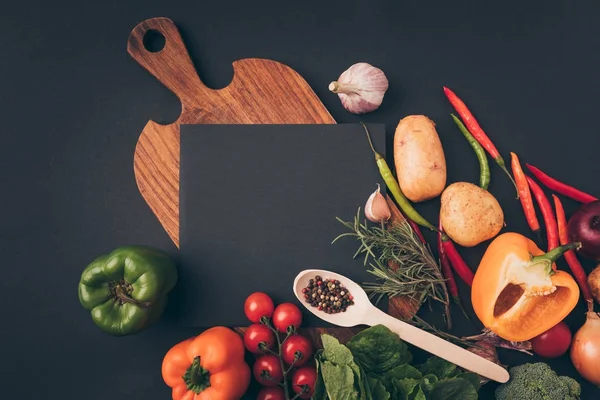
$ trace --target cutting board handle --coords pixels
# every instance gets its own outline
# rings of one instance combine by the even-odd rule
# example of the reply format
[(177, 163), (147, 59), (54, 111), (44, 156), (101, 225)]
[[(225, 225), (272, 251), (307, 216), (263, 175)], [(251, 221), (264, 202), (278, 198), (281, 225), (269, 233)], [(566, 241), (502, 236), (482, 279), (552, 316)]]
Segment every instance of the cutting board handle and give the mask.
[[(184, 106), (193, 100), (190, 95), (195, 96), (197, 103), (197, 97), (211, 90), (202, 83), (190, 58), (184, 43), (175, 24), (168, 18), (160, 17), (146, 20), (137, 25), (130, 34), (128, 40), (127, 51), (136, 61), (153, 75), (165, 86), (178, 96)], [(153, 31), (160, 33), (165, 39), (164, 48), (154, 52), (147, 49), (144, 43), (144, 39), (147, 33)]]

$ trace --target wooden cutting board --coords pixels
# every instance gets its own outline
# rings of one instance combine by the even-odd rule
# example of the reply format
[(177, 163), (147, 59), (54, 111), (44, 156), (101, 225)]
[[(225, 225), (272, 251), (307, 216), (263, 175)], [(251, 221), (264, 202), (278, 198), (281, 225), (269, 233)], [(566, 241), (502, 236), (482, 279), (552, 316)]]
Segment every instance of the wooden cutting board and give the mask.
[[(289, 67), (273, 60), (252, 58), (240, 60), (233, 63), (234, 74), (231, 83), (222, 89), (211, 89), (202, 84), (175, 24), (169, 18), (151, 18), (135, 26), (128, 39), (127, 51), (136, 61), (176, 95), (181, 102), (182, 112), (177, 121), (168, 125), (162, 125), (150, 120), (144, 128), (138, 140), (134, 155), (134, 169), (136, 182), (143, 197), (177, 247), (179, 247), (179, 208), (180, 124), (332, 124), (336, 122), (308, 84), (298, 73)], [(157, 51), (150, 51), (145, 47), (144, 38), (150, 34), (161, 34), (165, 40), (164, 47)], [(389, 309), (396, 317), (412, 309), (401, 299), (395, 299)], [(349, 329), (327, 329), (343, 340), (357, 331)], [(311, 334), (315, 339), (322, 330), (313, 329)]]

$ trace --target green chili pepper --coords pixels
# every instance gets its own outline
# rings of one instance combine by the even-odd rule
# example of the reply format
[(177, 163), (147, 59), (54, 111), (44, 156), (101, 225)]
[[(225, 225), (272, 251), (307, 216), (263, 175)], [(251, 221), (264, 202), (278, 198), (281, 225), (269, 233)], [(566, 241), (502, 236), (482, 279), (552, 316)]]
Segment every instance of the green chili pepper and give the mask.
[(480, 187), (486, 191), (490, 182), (490, 170), (489, 165), (486, 154), (484, 149), (468, 130), (461, 120), (453, 114), (451, 115), (455, 123), (461, 132), (473, 149), (476, 155), (480, 165)]
[(433, 231), (437, 231), (437, 229), (422, 216), (417, 211), (403, 193), (400, 188), (397, 181), (385, 160), (374, 148), (369, 132), (365, 124), (361, 122), (366, 132), (370, 146), (375, 156), (376, 163), (380, 173), (387, 187), (398, 204), (406, 216), (416, 223)]

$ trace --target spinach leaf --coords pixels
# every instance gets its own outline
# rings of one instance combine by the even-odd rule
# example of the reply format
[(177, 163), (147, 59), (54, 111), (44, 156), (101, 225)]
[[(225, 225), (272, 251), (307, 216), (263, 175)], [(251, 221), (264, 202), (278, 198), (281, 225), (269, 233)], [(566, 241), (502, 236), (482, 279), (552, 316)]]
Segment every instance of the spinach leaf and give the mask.
[(454, 376), (457, 372), (457, 366), (439, 357), (434, 356), (429, 358), (426, 362), (419, 367), (420, 372), (424, 375), (430, 374), (434, 375), (440, 379), (448, 378)]
[(359, 395), (354, 387), (354, 373), (350, 367), (346, 365), (337, 365), (329, 361), (323, 361), (321, 365), (326, 392), (330, 399), (359, 400)]
[(431, 374), (430, 374), (423, 376), (421, 383), (420, 381), (420, 386), (423, 392), (427, 395), (434, 389), (435, 385), (438, 381), (438, 379), (435, 375)]
[(480, 376), (474, 373), (470, 372), (464, 372), (456, 375), (455, 377), (464, 379), (468, 381), (472, 384), (476, 391), (478, 391), (481, 387), (481, 380)]
[(323, 347), (322, 358), (336, 364), (343, 365), (347, 365), (353, 362), (354, 358), (350, 350), (331, 335), (324, 334), (321, 336)]
[(445, 379), (438, 382), (433, 385), (433, 389), (428, 393), (427, 398), (429, 400), (453, 400), (457, 399), (464, 400), (477, 400), (478, 396), (477, 392), (473, 386), (468, 380), (461, 378), (451, 378), (449, 379)]
[(315, 356), (316, 361), (317, 379), (315, 383), (314, 392), (312, 398), (314, 400), (327, 400), (328, 398), (325, 388), (321, 369), (320, 354), (321, 350), (319, 350)]
[(401, 400), (407, 400), (411, 398), (409, 397), (415, 388), (419, 385), (420, 379), (416, 379), (408, 378), (400, 379), (392, 378), (391, 381), (394, 388), (394, 399)]
[(362, 366), (367, 373), (373, 372), (378, 373), (386, 372), (399, 365), (412, 362), (412, 355), (409, 351), (407, 345), (401, 340), (399, 336), (391, 331), (386, 327), (382, 325), (377, 325), (372, 327), (368, 328), (354, 336), (347, 344), (357, 363)]
[(417, 386), (412, 392), (410, 400), (428, 400), (420, 386)]
[(388, 371), (383, 375), (384, 379), (386, 378), (391, 379), (391, 378), (400, 379), (409, 378), (421, 380), (422, 376), (421, 372), (414, 367), (408, 364), (404, 364), (396, 367)]
[(368, 387), (370, 397), (367, 398), (377, 400), (387, 400), (391, 398), (389, 393), (381, 381), (377, 379), (367, 375), (366, 380), (366, 387)]

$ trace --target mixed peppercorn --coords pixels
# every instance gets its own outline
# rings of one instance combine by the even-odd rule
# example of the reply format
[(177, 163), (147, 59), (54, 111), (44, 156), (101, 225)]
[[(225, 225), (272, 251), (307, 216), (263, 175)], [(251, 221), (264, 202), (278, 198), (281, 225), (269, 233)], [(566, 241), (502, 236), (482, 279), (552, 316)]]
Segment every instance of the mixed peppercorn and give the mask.
[(324, 312), (330, 314), (345, 312), (348, 307), (354, 304), (353, 297), (339, 280), (327, 279), (322, 279), (322, 277), (317, 275), (314, 279), (310, 279), (307, 287), (302, 290), (306, 302)]

